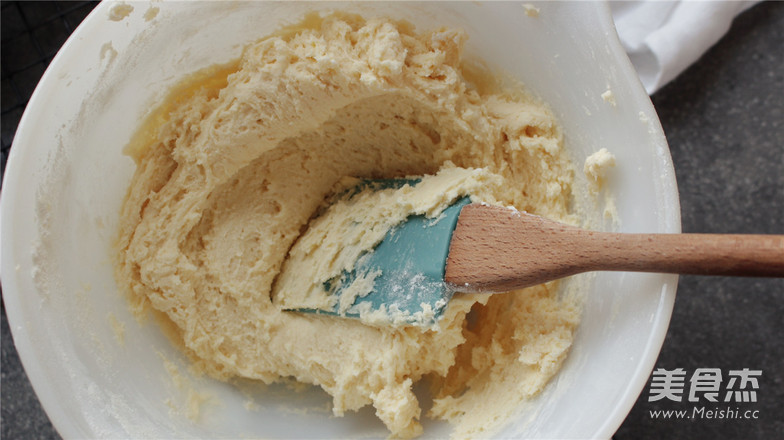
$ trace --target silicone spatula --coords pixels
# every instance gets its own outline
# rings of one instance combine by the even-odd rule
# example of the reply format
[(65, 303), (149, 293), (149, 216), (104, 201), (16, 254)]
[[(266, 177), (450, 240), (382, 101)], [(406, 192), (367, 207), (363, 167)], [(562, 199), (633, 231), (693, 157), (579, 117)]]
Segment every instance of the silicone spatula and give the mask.
[[(360, 311), (393, 310), (398, 324), (431, 325), (438, 320), (455, 291), (497, 293), (520, 289), (588, 271), (625, 271), (712, 275), (784, 277), (784, 235), (718, 234), (641, 234), (598, 232), (586, 230), (508, 208), (473, 203), (466, 197), (454, 202), (435, 222), (422, 216), (412, 216), (389, 232), (376, 249), (359, 259), (353, 272), (344, 274), (338, 288), (325, 283), (324, 288), (332, 295), (339, 295), (350, 286), (356, 273), (379, 272), (369, 294), (359, 298), (349, 312), (339, 313), (337, 309), (318, 312), (360, 318)], [(385, 180), (383, 185), (388, 187), (391, 181)]]

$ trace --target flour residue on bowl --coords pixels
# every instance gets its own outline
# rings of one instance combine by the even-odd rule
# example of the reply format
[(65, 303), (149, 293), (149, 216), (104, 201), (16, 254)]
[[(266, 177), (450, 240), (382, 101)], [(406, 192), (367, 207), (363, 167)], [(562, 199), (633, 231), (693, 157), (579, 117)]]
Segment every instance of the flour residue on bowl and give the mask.
[(147, 22), (149, 22), (155, 19), (160, 11), (160, 8), (159, 8), (155, 6), (150, 6), (145, 12), (143, 16), (144, 20)]
[(100, 53), (99, 57), (102, 65), (107, 66), (114, 61), (118, 54), (117, 50), (113, 46), (111, 41), (104, 43), (101, 47)]
[(118, 22), (123, 20), (127, 17), (133, 12), (134, 8), (132, 5), (122, 2), (121, 2), (111, 6), (113, 7), (109, 10), (109, 14), (108, 16), (109, 20)]
[(601, 148), (586, 158), (583, 169), (584, 173), (588, 180), (588, 186), (589, 190), (594, 197), (603, 199), (603, 209), (604, 217), (612, 222), (617, 227), (619, 222), (615, 198), (612, 192), (607, 190), (607, 182), (612, 169), (616, 167), (616, 157), (605, 148)]

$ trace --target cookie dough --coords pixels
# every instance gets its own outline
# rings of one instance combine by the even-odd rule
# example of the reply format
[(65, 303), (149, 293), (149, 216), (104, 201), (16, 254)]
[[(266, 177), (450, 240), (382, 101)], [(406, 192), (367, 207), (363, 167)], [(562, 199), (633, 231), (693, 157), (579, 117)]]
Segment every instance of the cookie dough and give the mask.
[[(434, 397), (428, 416), (453, 422), (455, 437), (486, 435), (507, 420), (521, 401), (537, 393), (557, 371), (568, 350), (579, 315), (578, 301), (561, 297), (554, 283), (517, 293), (492, 295), (456, 294), (435, 329), (374, 326), (353, 320), (284, 311), (271, 300), (273, 291), (293, 244), (325, 205), (325, 198), (345, 178), (385, 178), (446, 173), (450, 170), (481, 170), (497, 182), (482, 189), (487, 200), (572, 223), (574, 168), (562, 146), (562, 133), (547, 107), (524, 92), (521, 86), (494, 79), (462, 57), (466, 34), (451, 28), (419, 33), (406, 23), (341, 15), (313, 17), (247, 47), (239, 61), (199, 73), (180, 84), (142, 126), (128, 150), (138, 164), (122, 208), (115, 275), (137, 310), (161, 314), (197, 368), (218, 379), (249, 378), (269, 383), (291, 378), (321, 387), (333, 396), (333, 413), (338, 416), (371, 404), (393, 436), (412, 437), (421, 433), (421, 405), (411, 388), (415, 382), (427, 381)], [(312, 277), (318, 268), (296, 270), (302, 278)]]
[(616, 160), (614, 155), (605, 148), (602, 148), (586, 158), (583, 169), (585, 174), (588, 179), (591, 190), (597, 191), (603, 188), (610, 169), (616, 166)]

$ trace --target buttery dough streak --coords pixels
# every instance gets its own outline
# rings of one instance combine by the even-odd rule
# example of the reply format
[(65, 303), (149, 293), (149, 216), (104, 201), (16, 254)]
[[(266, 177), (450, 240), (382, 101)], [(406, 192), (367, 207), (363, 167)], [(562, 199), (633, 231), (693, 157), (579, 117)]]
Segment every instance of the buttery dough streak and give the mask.
[[(449, 161), (460, 167), (487, 168), (504, 179), (494, 196), (497, 201), (562, 220), (572, 220), (569, 208), (573, 170), (561, 146), (561, 137), (553, 118), (543, 106), (522, 94), (481, 90), (465, 79), (471, 73), (460, 64), (464, 36), (460, 31), (444, 30), (418, 35), (406, 24), (337, 15), (309, 20), (299, 30), (282, 33), (247, 47), (236, 69), (220, 70), (218, 80), (184, 89), (146, 148), (133, 148), (138, 166), (121, 213), (116, 272), (119, 285), (127, 287), (136, 308), (160, 311), (178, 331), (176, 337), (201, 369), (220, 379), (238, 376), (271, 382), (287, 377), (319, 385), (333, 396), (335, 415), (372, 403), (393, 435), (407, 437), (421, 434), (419, 403), (411, 391), (412, 384), (427, 375), (439, 392), (432, 415), (456, 422), (456, 436), (474, 436), (490, 427), (474, 418), (500, 419), (509, 410), (477, 407), (478, 402), (505, 402), (508, 408), (536, 392), (557, 369), (569, 345), (577, 314), (571, 307), (561, 305), (553, 290), (543, 287), (530, 294), (487, 296), (458, 295), (451, 303), (436, 332), (417, 328), (374, 328), (355, 321), (282, 312), (270, 302), (270, 290), (289, 249), (336, 182), (346, 176), (379, 178), (434, 173)], [(502, 319), (484, 312), (473, 313), (479, 321), (467, 328), (465, 317), (475, 304), (487, 302), (487, 310), (511, 310)], [(505, 384), (503, 400), (488, 393), (499, 392), (495, 384)], [(543, 337), (555, 338), (553, 344), (530, 345)], [(520, 355), (533, 347), (535, 355)]]

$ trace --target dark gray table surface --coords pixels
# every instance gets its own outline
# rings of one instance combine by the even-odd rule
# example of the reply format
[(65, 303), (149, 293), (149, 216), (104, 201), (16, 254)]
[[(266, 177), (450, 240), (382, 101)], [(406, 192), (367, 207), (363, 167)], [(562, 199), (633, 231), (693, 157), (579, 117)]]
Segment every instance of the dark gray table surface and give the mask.
[[(684, 232), (784, 234), (784, 2), (768, 2), (755, 6), (738, 17), (727, 35), (692, 67), (652, 97), (670, 145), (680, 192)], [(772, 279), (682, 276), (670, 327), (655, 369), (686, 371), (686, 388), (697, 369), (716, 368), (723, 374), (723, 392), (733, 369), (760, 371), (757, 384), (745, 386), (756, 391), (756, 402), (723, 402), (709, 403), (703, 397), (696, 403), (688, 402), (685, 391), (681, 403), (670, 399), (648, 401), (653, 395), (650, 380), (614, 439), (707, 439), (724, 438), (763, 439), (784, 438), (784, 279)], [(2, 2), (2, 165), (3, 169), (18, 120), (30, 94), (48, 62), (71, 31), (93, 6), (84, 2), (50, 2), (30, 3)], [(13, 344), (3, 306), (2, 315), (1, 437), (5, 439), (59, 438), (42, 409), (26, 377)], [(694, 418), (666, 418), (656, 411), (685, 411)], [(704, 414), (713, 410), (717, 416), (710, 418)]]

